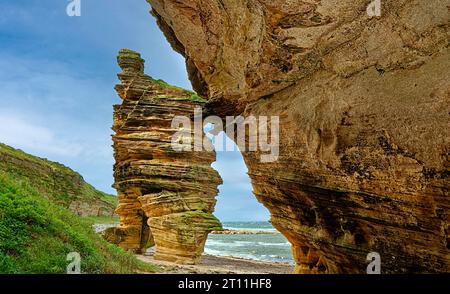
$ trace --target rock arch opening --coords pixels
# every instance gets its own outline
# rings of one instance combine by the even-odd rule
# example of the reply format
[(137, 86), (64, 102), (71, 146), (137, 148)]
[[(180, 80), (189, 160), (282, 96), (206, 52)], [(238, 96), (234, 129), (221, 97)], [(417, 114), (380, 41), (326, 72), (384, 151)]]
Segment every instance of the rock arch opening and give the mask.
[[(241, 152), (235, 142), (229, 139), (223, 131), (215, 135), (210, 134), (210, 130), (214, 128), (214, 124), (207, 124), (203, 129), (214, 146), (217, 160), (212, 163), (212, 167), (220, 173), (223, 182), (219, 187), (219, 191), (215, 211), (215, 215), (223, 222), (227, 222), (238, 221), (242, 222), (249, 221), (268, 221), (270, 217), (270, 212), (253, 196), (253, 189), (250, 178), (248, 174), (248, 170)], [(225, 146), (230, 146), (227, 150)]]
[(293, 263), (290, 242), (270, 224), (270, 214), (266, 207), (253, 195), (253, 189), (246, 164), (241, 152), (235, 142), (229, 139), (223, 131), (213, 136), (209, 131), (215, 127), (210, 124), (205, 126), (205, 132), (212, 141), (216, 151), (216, 160), (211, 166), (221, 174), (223, 182), (219, 187), (219, 192), (214, 214), (221, 222), (224, 230), (219, 232), (212, 232), (208, 237), (205, 247), (205, 254), (236, 257), (247, 259), (274, 262)]
[[(235, 221), (266, 221), (264, 227), (240, 228), (260, 232), (256, 234), (249, 232), (239, 235), (252, 235), (254, 246), (259, 246), (260, 253), (251, 248), (242, 257), (253, 255), (256, 260), (260, 257), (278, 257), (289, 261), (289, 243), (280, 234), (266, 238), (269, 242), (264, 242), (264, 238), (255, 236), (268, 228), (275, 234), (275, 229), (268, 227), (269, 213), (252, 195), (252, 188), (242, 154), (234, 143), (221, 134), (222, 139), (213, 142), (235, 145), (234, 152), (220, 151), (217, 159), (213, 146), (202, 129), (203, 120), (200, 125), (201, 141), (202, 146), (198, 149), (195, 116), (196, 111), (203, 108), (205, 101), (194, 93), (169, 85), (162, 81), (154, 79), (144, 73), (144, 62), (139, 53), (124, 48), (119, 54), (118, 62), (123, 71), (118, 76), (121, 82), (115, 87), (122, 100), (122, 105), (114, 105), (114, 154), (116, 162), (114, 166), (115, 187), (118, 192), (118, 205), (116, 212), (122, 221), (119, 227), (111, 229), (106, 235), (107, 239), (126, 249), (142, 254), (150, 247), (155, 246), (155, 259), (187, 264), (193, 264), (198, 262), (203, 252), (208, 235), (212, 231), (223, 231), (220, 221), (213, 215), (219, 185), (223, 183), (220, 174), (211, 166), (215, 161), (227, 180), (232, 179), (223, 187), (224, 195), (220, 199), (225, 205), (219, 207), (219, 213), (225, 222)], [(267, 251), (269, 246), (284, 246), (283, 254)], [(232, 239), (233, 244), (252, 243), (248, 241)], [(177, 133), (183, 133), (181, 137), (177, 139)], [(175, 142), (180, 149), (174, 148)]]

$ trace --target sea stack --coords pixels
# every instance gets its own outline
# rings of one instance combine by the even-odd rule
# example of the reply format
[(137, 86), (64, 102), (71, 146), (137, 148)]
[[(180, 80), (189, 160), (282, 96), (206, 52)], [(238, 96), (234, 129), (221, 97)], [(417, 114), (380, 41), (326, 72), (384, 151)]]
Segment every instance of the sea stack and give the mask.
[(187, 264), (193, 264), (197, 262), (202, 253), (208, 233), (213, 230), (221, 229), (221, 224), (212, 214), (216, 202), (215, 197), (218, 192), (218, 187), (222, 182), (220, 175), (210, 165), (216, 159), (214, 151), (174, 150), (171, 143), (174, 135), (181, 130), (171, 126), (175, 116), (192, 117), (196, 108), (201, 108), (206, 101), (192, 92), (172, 86), (160, 80), (155, 80), (144, 73), (144, 62), (139, 53), (123, 48), (118, 55), (118, 62), (123, 71), (118, 76), (121, 83), (114, 88), (122, 99), (122, 104), (114, 106), (113, 142), (115, 162), (114, 169), (115, 187), (118, 193), (118, 206), (115, 212), (120, 216), (121, 222), (120, 227), (109, 230), (105, 237), (123, 248), (139, 253), (143, 252), (151, 245), (156, 244), (155, 259)]

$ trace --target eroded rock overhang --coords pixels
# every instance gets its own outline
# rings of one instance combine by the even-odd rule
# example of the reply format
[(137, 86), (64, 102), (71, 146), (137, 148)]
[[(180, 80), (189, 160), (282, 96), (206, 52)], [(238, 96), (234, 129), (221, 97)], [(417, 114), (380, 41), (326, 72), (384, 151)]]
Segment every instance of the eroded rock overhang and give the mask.
[(373, 251), (380, 253), (383, 273), (420, 272), (446, 272), (450, 271), (449, 236), (450, 224), (449, 167), (450, 139), (448, 134), (450, 97), (449, 18), (448, 1), (382, 0), (380, 17), (368, 16), (367, 9), (368, 1), (305, 0), (301, 1), (279, 0), (148, 0), (160, 27), (175, 50), (184, 55), (194, 88), (209, 99), (206, 107), (215, 115), (280, 116), (280, 154), (278, 162), (261, 163), (258, 156), (250, 152), (243, 153), (257, 198), (270, 210), (272, 224), (292, 242), (297, 273), (364, 273), (367, 266), (366, 255)]

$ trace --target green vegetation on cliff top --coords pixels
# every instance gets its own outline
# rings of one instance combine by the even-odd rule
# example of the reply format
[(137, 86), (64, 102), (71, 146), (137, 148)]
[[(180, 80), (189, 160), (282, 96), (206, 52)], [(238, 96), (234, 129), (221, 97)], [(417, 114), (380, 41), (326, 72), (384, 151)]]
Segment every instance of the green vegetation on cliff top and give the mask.
[(182, 98), (177, 99), (179, 100), (183, 100), (201, 103), (206, 103), (207, 101), (196, 93), (192, 91), (184, 89), (183, 88), (171, 85), (164, 81), (165, 80), (159, 79), (157, 80), (153, 79), (152, 82), (162, 87), (172, 89), (181, 91), (189, 95), (190, 95), (190, 97)]
[(130, 49), (120, 49), (118, 58), (129, 58), (142, 59), (141, 56), (141, 54), (137, 52)]
[(116, 197), (97, 190), (92, 186), (84, 181), (80, 175), (69, 168), (59, 163), (53, 162), (46, 159), (33, 156), (22, 151), (0, 143), (0, 174), (5, 173), (19, 180), (25, 181), (35, 189), (55, 203), (68, 208), (72, 201), (80, 201), (84, 203), (95, 203), (100, 204), (112, 212), (115, 208), (117, 199)]
[[(82, 194), (77, 195), (78, 199), (85, 197), (95, 197), (109, 198), (109, 196), (96, 190), (91, 186), (81, 188), (68, 182), (71, 179), (80, 179), (79, 175), (62, 165), (32, 156), (20, 151), (4, 145), (0, 145), (0, 274), (9, 273), (65, 273), (68, 262), (66, 258), (69, 252), (78, 252), (81, 256), (81, 269), (83, 273), (121, 273), (154, 272), (159, 270), (157, 267), (141, 262), (132, 254), (124, 251), (115, 245), (108, 243), (91, 228), (96, 218), (83, 218), (76, 215), (67, 209), (60, 196), (51, 194), (63, 191), (73, 191), (74, 187), (79, 188)], [(56, 183), (69, 186), (55, 189), (53, 179), (54, 174), (59, 175), (63, 180)], [(53, 175), (45, 178), (45, 172), (54, 171)]]

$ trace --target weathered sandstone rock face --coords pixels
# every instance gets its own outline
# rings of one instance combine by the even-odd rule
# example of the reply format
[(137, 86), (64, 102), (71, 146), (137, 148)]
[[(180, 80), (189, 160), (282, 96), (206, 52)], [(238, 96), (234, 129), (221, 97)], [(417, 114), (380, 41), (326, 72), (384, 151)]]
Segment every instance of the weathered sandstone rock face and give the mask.
[(156, 243), (155, 258), (183, 263), (195, 263), (203, 251), (208, 232), (221, 228), (221, 224), (212, 214), (214, 208), (218, 185), (222, 183), (220, 176), (210, 165), (215, 159), (215, 153), (204, 151), (176, 151), (171, 147), (172, 137), (179, 129), (171, 127), (174, 116), (184, 116), (190, 118), (194, 113), (194, 108), (203, 106), (204, 101), (194, 93), (168, 85), (162, 81), (157, 81), (144, 74), (144, 62), (138, 53), (128, 50), (121, 50), (117, 60), (123, 72), (118, 76), (122, 83), (116, 86), (116, 90), (123, 100), (123, 104), (114, 106), (114, 123), (113, 130), (117, 133), (113, 136), (116, 163), (114, 167), (115, 187), (118, 192), (119, 203), (116, 212), (121, 217), (121, 226), (107, 230), (106, 238), (126, 249), (140, 252)]
[(255, 195), (271, 211), (271, 223), (292, 242), (297, 273), (365, 273), (367, 265), (366, 255), (373, 250), (381, 254), (382, 273), (450, 272), (450, 217), (449, 174), (450, 162), (449, 109), (450, 105), (449, 0), (382, 0), (381, 17), (369, 17), (366, 11), (368, 0), (147, 0), (153, 7), (152, 12), (173, 48), (185, 56), (189, 74), (196, 91), (209, 98), (206, 108), (215, 115), (278, 115), (280, 119), (280, 158), (274, 163), (261, 163), (257, 152), (244, 152)]

